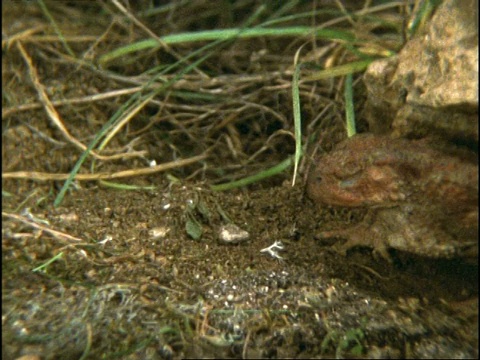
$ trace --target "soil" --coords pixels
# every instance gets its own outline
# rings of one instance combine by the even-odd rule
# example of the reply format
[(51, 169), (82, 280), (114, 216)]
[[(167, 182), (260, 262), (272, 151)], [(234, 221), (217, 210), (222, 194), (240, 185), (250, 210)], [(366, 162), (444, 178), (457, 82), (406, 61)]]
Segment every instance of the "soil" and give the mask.
[[(294, 142), (280, 131), (286, 125), (269, 117), (252, 125), (249, 117), (235, 128), (215, 129), (209, 128), (208, 136), (202, 123), (180, 131), (173, 120), (164, 121), (150, 108), (114, 141), (111, 148), (125, 146), (142, 134), (135, 150), (145, 150), (160, 163), (201, 154), (212, 146), (204, 160), (165, 172), (117, 180), (137, 189), (115, 189), (111, 182), (76, 181), (57, 208), (52, 205), (65, 180), (38, 179), (32, 171), (52, 174), (69, 173), (82, 152), (51, 122), (41, 106), (25, 110), (14, 109), (17, 105), (38, 103), (26, 63), (14, 45), (3, 54), (4, 108), (2, 126), (2, 357), (9, 360), (29, 355), (39, 359), (100, 359), (243, 358), (383, 357), (404, 358), (478, 357), (478, 264), (460, 259), (433, 259), (390, 250), (391, 261), (374, 257), (370, 248), (355, 247), (342, 257), (331, 245), (318, 240), (316, 234), (327, 229), (340, 228), (360, 222), (368, 209), (333, 208), (315, 205), (305, 194), (305, 179), (314, 150), (312, 144), (301, 166), (301, 176), (292, 188), (292, 169), (258, 183), (226, 191), (213, 191), (211, 185), (229, 178), (241, 178), (272, 166), (292, 152)], [(53, 53), (62, 46), (24, 44), (51, 96), (58, 90), (65, 99), (115, 87), (115, 83), (89, 71), (82, 71)], [(95, 102), (82, 105), (57, 106), (72, 135), (87, 145), (115, 109)], [(44, 21), (36, 4), (4, 3), (2, 17), (10, 36)], [(86, 161), (80, 173), (113, 172), (145, 166), (146, 158), (126, 159), (107, 162)], [(328, 135), (316, 140), (324, 150), (333, 147), (343, 126), (334, 117), (322, 124)], [(220, 232), (226, 223), (248, 232), (248, 238), (231, 245), (222, 240)], [(255, 164), (228, 148), (225, 133), (241, 142), (244, 153), (252, 155), (265, 143), (269, 149), (260, 153)], [(52, 10), (93, 14), (92, 8), (52, 2), (46, 2)], [(14, 24), (20, 13), (31, 20), (27, 27)], [(4, 174), (27, 170), (23, 177), (9, 178)], [(279, 97), (288, 97), (289, 89), (280, 91)], [(292, 112), (287, 106), (279, 106), (285, 113)], [(308, 111), (319, 112), (317, 103)], [(153, 122), (153, 129), (141, 131)]]

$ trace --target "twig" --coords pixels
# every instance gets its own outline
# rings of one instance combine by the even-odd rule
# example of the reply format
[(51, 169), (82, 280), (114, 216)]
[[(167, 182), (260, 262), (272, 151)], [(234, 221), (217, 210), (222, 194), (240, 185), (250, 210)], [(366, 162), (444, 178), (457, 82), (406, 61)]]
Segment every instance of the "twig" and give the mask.
[[(83, 181), (104, 180), (137, 176), (144, 175), (148, 175), (159, 172), (188, 165), (202, 160), (206, 158), (206, 154), (200, 155), (189, 158), (170, 162), (151, 167), (126, 170), (113, 173), (81, 174), (75, 175), (75, 180)], [(5, 179), (9, 178), (14, 179), (25, 179), (42, 181), (61, 180), (65, 180), (71, 175), (67, 173), (62, 173), (58, 174), (30, 171), (20, 171), (16, 172), (12, 172), (2, 173), (2, 178)]]
[[(117, 97), (130, 94), (135, 93), (141, 90), (141, 87), (134, 87), (125, 89), (110, 91), (106, 93), (90, 95), (78, 98), (67, 99), (63, 100), (51, 100), (52, 105), (57, 106), (69, 105), (76, 104), (89, 103), (106, 99), (113, 97)], [(30, 103), (2, 109), (2, 119), (16, 112), (31, 110), (37, 109), (42, 107), (42, 104), (38, 103)]]
[(52, 235), (56, 238), (63, 238), (70, 241), (83, 241), (82, 239), (51, 229), (43, 225), (34, 222), (20, 215), (4, 212), (2, 210), (2, 216), (17, 220), (23, 223), (32, 227), (48, 233)]

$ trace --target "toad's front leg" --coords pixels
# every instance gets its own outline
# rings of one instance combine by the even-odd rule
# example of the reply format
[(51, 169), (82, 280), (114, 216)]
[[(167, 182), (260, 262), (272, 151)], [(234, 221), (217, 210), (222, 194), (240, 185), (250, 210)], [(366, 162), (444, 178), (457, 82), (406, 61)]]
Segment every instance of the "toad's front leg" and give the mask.
[(322, 232), (317, 236), (322, 239), (336, 237), (348, 239), (344, 244), (334, 244), (334, 249), (345, 255), (349, 249), (358, 246), (364, 246), (373, 248), (374, 254), (391, 261), (388, 250), (390, 248), (432, 258), (451, 258), (460, 254), (470, 247), (475, 246), (475, 242), (470, 243), (461, 238), (456, 238), (447, 232), (445, 228), (447, 219), (442, 219), (437, 217), (434, 209), (425, 209), (419, 206), (407, 204), (388, 208), (371, 209), (362, 222), (349, 228)]
[(346, 239), (346, 242), (338, 241), (331, 247), (336, 251), (345, 256), (350, 249), (360, 246), (372, 248), (375, 257), (379, 256), (387, 261), (392, 262), (388, 250), (388, 241), (386, 240), (385, 233), (389, 231), (385, 229), (386, 224), (381, 221), (377, 221), (378, 212), (371, 210), (367, 214), (363, 220), (359, 223), (350, 227), (336, 230), (322, 231), (315, 238), (322, 239), (337, 238)]

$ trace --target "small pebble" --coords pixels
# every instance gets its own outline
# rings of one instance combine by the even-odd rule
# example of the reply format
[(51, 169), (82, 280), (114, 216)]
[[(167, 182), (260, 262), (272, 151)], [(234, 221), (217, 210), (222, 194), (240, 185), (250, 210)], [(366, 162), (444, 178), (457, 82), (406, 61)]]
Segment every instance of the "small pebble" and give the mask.
[(219, 230), (219, 242), (225, 244), (237, 244), (244, 241), (248, 240), (250, 236), (248, 232), (240, 228), (234, 224), (227, 224), (221, 226)]

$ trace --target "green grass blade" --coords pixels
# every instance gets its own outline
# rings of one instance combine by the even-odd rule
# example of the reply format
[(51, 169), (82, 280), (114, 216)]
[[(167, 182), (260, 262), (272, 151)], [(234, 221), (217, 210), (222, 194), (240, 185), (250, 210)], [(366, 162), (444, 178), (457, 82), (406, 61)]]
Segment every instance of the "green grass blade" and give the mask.
[(49, 20), (53, 27), (55, 32), (59, 38), (64, 47), (67, 52), (71, 57), (76, 58), (76, 56), (66, 40), (56, 22), (50, 13), (43, 0), (38, 0), (38, 3), (42, 11), (47, 18)]
[(313, 74), (302, 79), (303, 82), (310, 81), (315, 81), (334, 77), (338, 76), (342, 76), (362, 71), (366, 69), (370, 63), (374, 61), (373, 59), (366, 59), (368, 60), (363, 60), (341, 65), (328, 69), (319, 71)]
[(352, 74), (346, 74), (345, 89), (344, 95), (345, 99), (346, 122), (347, 128), (347, 136), (350, 137), (356, 134), (355, 119), (353, 99), (353, 78)]
[[(162, 41), (168, 45), (180, 43), (187, 43), (203, 41), (228, 40), (235, 38), (276, 37), (288, 37), (309, 36), (313, 33), (316, 37), (334, 40), (354, 41), (355, 37), (351, 32), (341, 30), (327, 29), (313, 29), (310, 27), (299, 26), (295, 27), (271, 28), (263, 28), (259, 27), (243, 29), (241, 28), (223, 29), (209, 30), (190, 33), (181, 33), (168, 35), (161, 37)], [(155, 39), (147, 39), (122, 47), (118, 48), (100, 57), (99, 62), (103, 67), (113, 60), (119, 57), (125, 56), (130, 53), (143, 50), (158, 48), (161, 46)]]
[(242, 187), (250, 184), (278, 174), (282, 172), (289, 167), (290, 167), (293, 161), (292, 157), (290, 157), (278, 164), (270, 168), (248, 177), (243, 178), (239, 180), (227, 183), (216, 185), (211, 185), (211, 189), (215, 191), (221, 191), (233, 189), (233, 188)]
[[(413, 18), (410, 22), (407, 27), (407, 34), (409, 38), (413, 37), (425, 24), (427, 20), (428, 20), (435, 9), (442, 1), (440, 0), (425, 0), (420, 3), (420, 7)], [(478, 2), (477, 5), (478, 7)]]
[(118, 183), (102, 180), (98, 182), (103, 186), (119, 190), (135, 191), (138, 190), (154, 190), (157, 188), (154, 186), (143, 186), (131, 185), (120, 183)]
[(37, 267), (32, 270), (33, 272), (37, 272), (45, 268), (49, 265), (51, 264), (62, 257), (63, 256), (63, 252), (60, 252), (52, 258), (48, 260), (48, 261), (41, 265)]
[(292, 185), (293, 187), (295, 184), (295, 182), (299, 163), (302, 155), (302, 149), (301, 126), (301, 109), (300, 104), (299, 85), (299, 81), (301, 66), (300, 64), (296, 64), (294, 72), (292, 82), (292, 90), (293, 110), (295, 138), (295, 144), (294, 167), (294, 171)]

